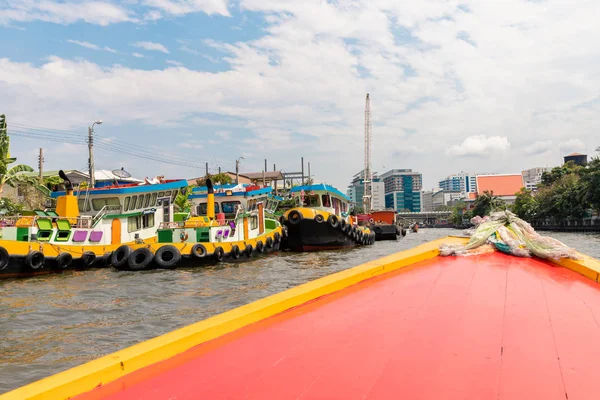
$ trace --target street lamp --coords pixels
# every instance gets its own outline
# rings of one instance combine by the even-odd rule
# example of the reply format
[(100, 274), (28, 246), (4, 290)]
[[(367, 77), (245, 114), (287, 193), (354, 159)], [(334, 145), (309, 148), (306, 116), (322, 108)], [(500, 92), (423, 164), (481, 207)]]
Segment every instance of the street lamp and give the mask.
[(93, 188), (95, 185), (94, 169), (93, 150), (93, 129), (94, 125), (98, 124), (99, 125), (103, 123), (100, 119), (92, 124), (92, 126), (88, 128), (88, 144), (89, 156), (88, 165), (89, 167), (90, 185)]
[(243, 155), (236, 160), (236, 185), (239, 184), (239, 164), (241, 159), (245, 159), (245, 157)]

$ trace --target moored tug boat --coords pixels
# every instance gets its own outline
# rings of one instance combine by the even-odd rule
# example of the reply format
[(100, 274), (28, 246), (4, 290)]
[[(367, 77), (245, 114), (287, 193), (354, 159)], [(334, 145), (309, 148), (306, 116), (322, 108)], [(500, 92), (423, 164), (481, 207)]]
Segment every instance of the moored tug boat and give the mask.
[(266, 212), (273, 212), (279, 202), (270, 195), (271, 188), (260, 188), (255, 190), (241, 191), (226, 190), (215, 195), (211, 180), (207, 179), (205, 188), (195, 188), (189, 197), (200, 215), (187, 218), (180, 221), (163, 222), (158, 229), (158, 243), (141, 246), (122, 245), (115, 253), (112, 266), (120, 270), (143, 270), (159, 268), (165, 269), (220, 262), (226, 259), (237, 260), (242, 257), (249, 258), (253, 255), (278, 250), (285, 233), (278, 220), (266, 217)]
[(406, 230), (398, 225), (396, 222), (396, 211), (371, 211), (369, 220), (370, 228), (375, 234), (376, 241), (387, 240), (395, 240), (406, 235)]
[(115, 256), (114, 251), (123, 244), (140, 245), (157, 242), (156, 231), (162, 221), (168, 221), (173, 213), (172, 199), (188, 184), (185, 180), (162, 181), (156, 184), (136, 184), (115, 185), (96, 188), (81, 189), (74, 195), (73, 186), (64, 173), (60, 171), (61, 178), (65, 181), (66, 191), (51, 194), (57, 201), (55, 210), (36, 211), (36, 215), (26, 216), (2, 217), (0, 221), (0, 278), (21, 277), (59, 272), (70, 269), (81, 269), (95, 267), (105, 267), (111, 265)]
[(350, 199), (332, 186), (320, 184), (293, 187), (290, 193), (296, 200), (298, 206), (287, 211), (281, 218), (281, 222), (288, 229), (287, 246), (291, 251), (312, 251), (348, 248), (360, 245), (369, 245), (375, 242), (375, 234), (367, 227), (358, 226), (356, 219), (349, 214)]

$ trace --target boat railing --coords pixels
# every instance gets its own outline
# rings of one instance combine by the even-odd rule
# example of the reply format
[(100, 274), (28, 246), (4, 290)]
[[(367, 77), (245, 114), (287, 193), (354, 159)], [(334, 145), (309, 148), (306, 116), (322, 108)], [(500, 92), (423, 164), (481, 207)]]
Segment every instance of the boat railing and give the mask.
[(170, 229), (191, 228), (206, 227), (210, 228), (214, 228), (231, 227), (236, 225), (235, 219), (226, 219), (222, 221), (214, 220), (212, 225), (202, 220), (198, 221), (181, 221), (161, 222), (158, 229)]
[(92, 226), (94, 226), (106, 215), (110, 212), (116, 212), (120, 214), (122, 211), (121, 205), (104, 205), (93, 218), (92, 221)]
[(0, 228), (7, 227), (37, 227), (36, 223), (38, 219), (50, 219), (54, 222), (57, 220), (64, 220), (69, 221), (70, 227), (86, 229), (92, 228), (92, 216), (66, 217), (61, 217), (25, 215), (23, 216), (12, 216), (0, 217)]

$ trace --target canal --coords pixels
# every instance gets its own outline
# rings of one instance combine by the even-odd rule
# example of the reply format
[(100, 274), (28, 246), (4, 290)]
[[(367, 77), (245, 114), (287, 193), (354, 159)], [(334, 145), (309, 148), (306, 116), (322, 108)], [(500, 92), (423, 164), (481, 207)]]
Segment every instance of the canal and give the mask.
[[(462, 232), (450, 229), (422, 229), (416, 234), (409, 233), (406, 237), (396, 242), (378, 242), (373, 246), (350, 250), (295, 254), (282, 252), (236, 264), (225, 263), (212, 267), (136, 272), (126, 272), (109, 269), (102, 269), (15, 280), (0, 281), (0, 389), (1, 393), (197, 321), (332, 273), (445, 236)], [(566, 233), (545, 232), (584, 253), (600, 259), (600, 234)]]

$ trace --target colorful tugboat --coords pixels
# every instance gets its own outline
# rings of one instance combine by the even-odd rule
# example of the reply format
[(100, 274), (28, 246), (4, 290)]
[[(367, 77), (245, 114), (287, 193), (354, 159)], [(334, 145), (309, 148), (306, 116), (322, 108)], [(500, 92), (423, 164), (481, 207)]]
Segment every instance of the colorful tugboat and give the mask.
[[(598, 316), (600, 309), (599, 261), (578, 253), (576, 258), (541, 259), (535, 256), (547, 246), (530, 235), (527, 240), (535, 250), (534, 257), (517, 257), (481, 247), (468, 257), (439, 257), (443, 248), (468, 251), (467, 238), (446, 238), (360, 265), (307, 283), (138, 344), (4, 394), (1, 400), (48, 399), (107, 400), (146, 399), (423, 399), (505, 399), (516, 400), (549, 399), (600, 399), (597, 377), (600, 366), (600, 350)], [(489, 230), (479, 237), (484, 241), (493, 232)]]
[(225, 190), (215, 195), (211, 180), (207, 179), (205, 188), (195, 188), (189, 197), (200, 215), (190, 217), (185, 220), (162, 222), (158, 230), (158, 243), (146, 245), (123, 245), (116, 251), (112, 261), (112, 266), (121, 270), (142, 270), (158, 268), (172, 268), (184, 266), (195, 266), (209, 262), (220, 262), (226, 259), (236, 260), (243, 256), (249, 259), (252, 255), (278, 250), (285, 232), (277, 220), (265, 217), (267, 212), (273, 212), (279, 202), (271, 194), (271, 188), (258, 188), (250, 187), (246, 190), (241, 191)]
[(375, 233), (375, 237), (376, 241), (387, 240), (395, 240), (406, 235), (406, 230), (398, 225), (396, 222), (396, 211), (371, 211), (369, 221), (371, 230)]
[(309, 251), (328, 250), (353, 247), (359, 245), (369, 245), (375, 242), (375, 234), (371, 232), (369, 228), (358, 225), (353, 217), (349, 215), (350, 199), (338, 190), (331, 186), (322, 184), (315, 184), (296, 187), (292, 188), (290, 193), (298, 206), (287, 211), (280, 219), (288, 230), (287, 247), (293, 251)]
[(51, 193), (56, 201), (56, 210), (37, 211), (36, 215), (28, 216), (2, 217), (0, 224), (0, 278), (26, 276), (59, 272), (69, 269), (85, 268), (111, 265), (114, 257), (113, 251), (123, 244), (140, 245), (157, 242), (157, 230), (161, 223), (170, 220), (173, 213), (172, 199), (188, 184), (185, 180), (164, 181), (156, 184), (131, 184), (82, 189), (75, 195), (71, 183), (61, 170), (60, 175), (65, 182), (66, 191)]

